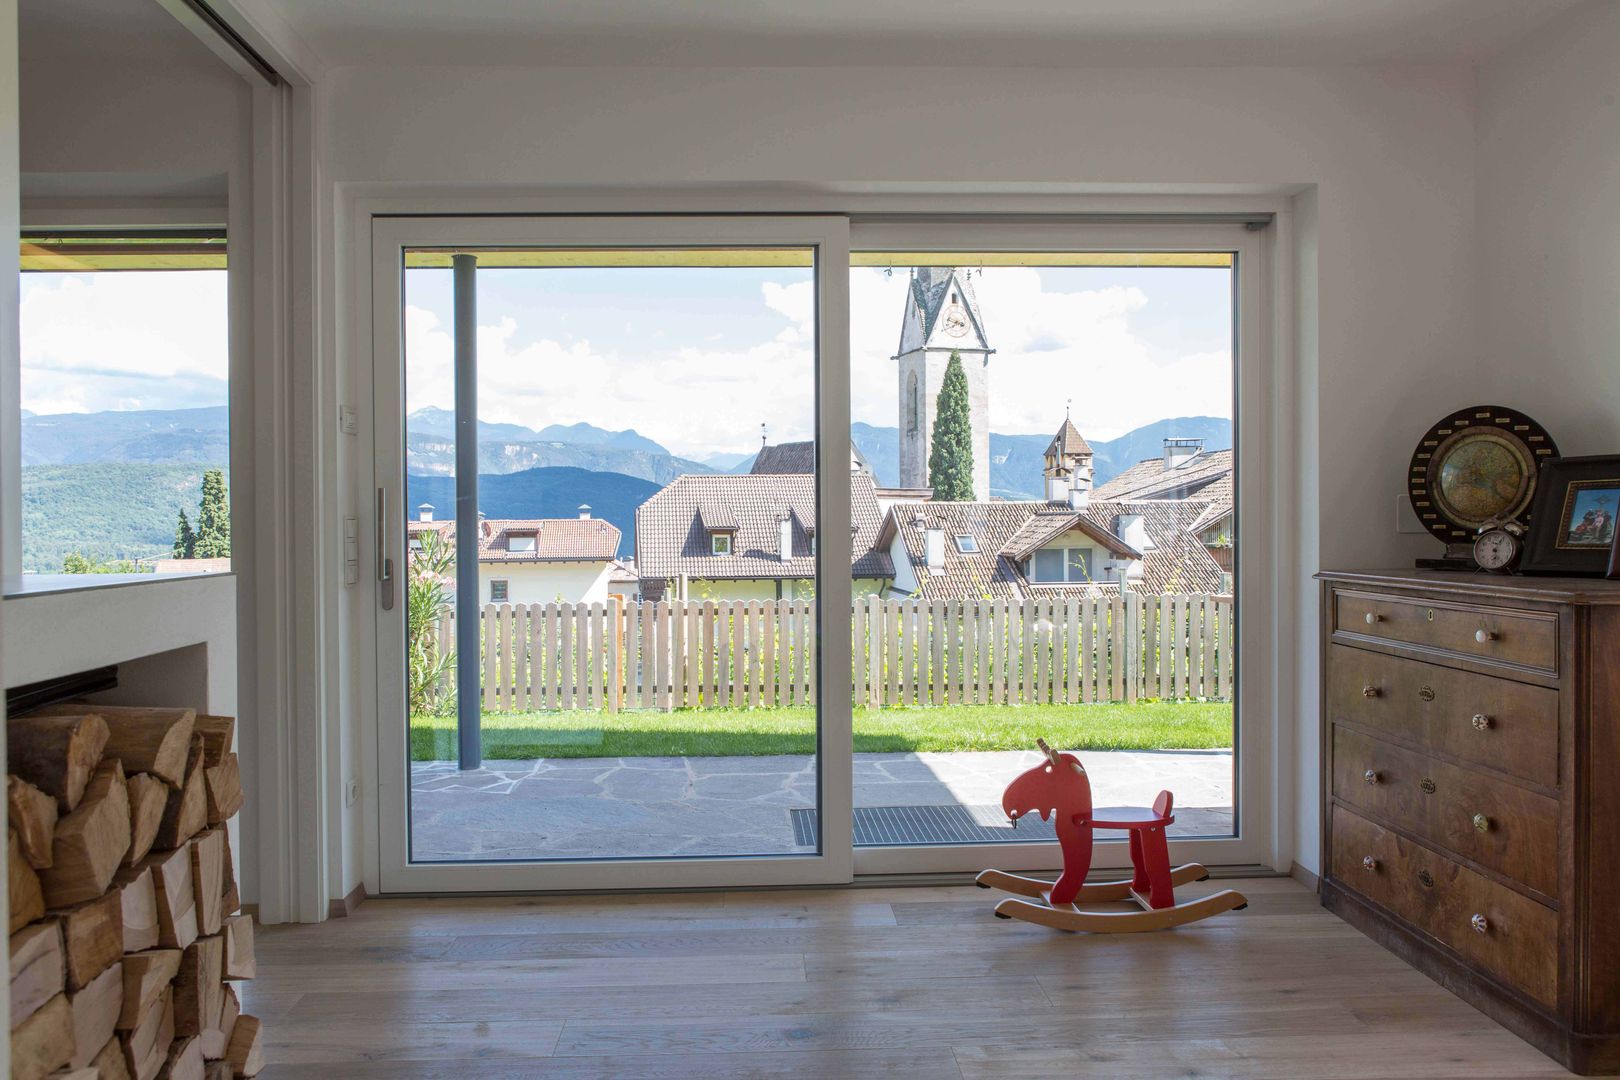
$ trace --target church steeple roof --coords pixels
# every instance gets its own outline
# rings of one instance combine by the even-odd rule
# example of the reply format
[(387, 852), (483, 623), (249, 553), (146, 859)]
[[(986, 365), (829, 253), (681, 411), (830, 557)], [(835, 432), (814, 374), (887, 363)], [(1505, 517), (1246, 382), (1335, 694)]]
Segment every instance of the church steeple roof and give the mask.
[(1070, 419), (1066, 417), (1062, 425), (1045, 452), (1046, 457), (1061, 457), (1077, 455), (1091, 456), (1094, 452), (1081, 435)]
[[(914, 268), (909, 285), (909, 312), (902, 329), (900, 353), (919, 347), (958, 347), (966, 349), (983, 349), (988, 343), (981, 313), (969, 274), (961, 267), (925, 267)], [(933, 342), (942, 314), (953, 308), (965, 311), (969, 332), (965, 334), (960, 329), (950, 335), (948, 340)]]

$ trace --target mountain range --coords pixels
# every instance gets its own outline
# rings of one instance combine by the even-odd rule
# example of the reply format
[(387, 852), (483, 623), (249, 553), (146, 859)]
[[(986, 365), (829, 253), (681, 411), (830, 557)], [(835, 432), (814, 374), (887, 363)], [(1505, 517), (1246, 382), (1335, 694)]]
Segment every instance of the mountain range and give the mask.
[[(197, 409), (30, 415), (23, 416), (24, 570), (55, 571), (66, 553), (77, 550), (104, 558), (138, 558), (167, 552), (180, 506), (195, 510), (197, 486), (204, 468), (229, 462), (228, 411), (220, 406)], [(573, 516), (581, 502), (626, 533), (620, 554), (630, 554), (634, 509), (652, 493), (682, 474), (749, 471), (752, 454), (716, 453), (701, 461), (681, 457), (632, 429), (614, 431), (583, 423), (529, 427), (479, 422), (480, 499), (489, 516)], [(453, 503), (454, 420), (448, 409), (420, 409), (408, 415), (406, 455), (410, 506), (428, 501), (446, 509)], [(1092, 440), (1096, 484), (1105, 483), (1136, 462), (1159, 455), (1165, 436), (1201, 437), (1210, 451), (1231, 447), (1231, 421), (1211, 416), (1160, 420), (1111, 440)], [(1009, 499), (1043, 498), (1043, 455), (1051, 434), (1014, 435), (991, 433), (991, 495)], [(898, 485), (898, 428), (855, 423), (850, 434), (882, 486)]]

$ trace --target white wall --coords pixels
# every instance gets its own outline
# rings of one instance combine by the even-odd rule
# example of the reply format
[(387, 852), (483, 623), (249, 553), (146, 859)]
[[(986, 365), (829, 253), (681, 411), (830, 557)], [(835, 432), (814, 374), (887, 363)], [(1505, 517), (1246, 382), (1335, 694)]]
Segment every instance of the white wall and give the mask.
[(1481, 69), (1479, 78), (1478, 205), (1481, 383), (1493, 403), (1520, 407), (1547, 427), (1565, 454), (1620, 453), (1620, 4), (1595, 0), (1550, 23), (1542, 31)]
[(491, 603), (491, 581), (504, 580), (508, 582), (508, 604), (599, 603), (607, 599), (611, 564), (605, 562), (593, 563), (480, 563), (480, 603)]
[[(1451, 407), (1474, 366), (1474, 80), (1470, 68), (1445, 66), (1417, 69), (725, 69), (344, 69), (331, 73), (324, 122), (327, 177), (342, 184), (469, 185), (512, 191), (665, 187), (700, 192), (739, 186), (774, 187), (789, 208), (798, 192), (923, 191), (1296, 193), (1310, 202), (1293, 253), (1313, 257), (1311, 325), (1298, 325), (1297, 430), (1320, 441), (1301, 450), (1298, 498), (1281, 499), (1283, 512), (1301, 515), (1304, 546), (1288, 558), (1301, 582), (1323, 565), (1397, 565), (1433, 546), (1427, 538), (1395, 534), (1393, 507), (1415, 435)], [(1310, 686), (1300, 687), (1283, 722), (1295, 728), (1294, 776), (1314, 776), (1316, 708)], [(1300, 791), (1297, 858), (1308, 867), (1317, 863), (1315, 781)], [(1314, 664), (1314, 597), (1298, 608), (1298, 660)]]

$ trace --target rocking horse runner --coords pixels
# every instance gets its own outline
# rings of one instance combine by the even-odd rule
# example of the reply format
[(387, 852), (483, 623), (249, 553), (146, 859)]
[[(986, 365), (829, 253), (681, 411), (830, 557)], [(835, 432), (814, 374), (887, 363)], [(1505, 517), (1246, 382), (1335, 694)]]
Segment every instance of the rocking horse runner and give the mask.
[[(1034, 900), (1008, 898), (1000, 902), (994, 911), (998, 918), (1015, 918), (1063, 930), (1102, 933), (1130, 933), (1170, 928), (1248, 906), (1244, 896), (1230, 889), (1178, 905), (1174, 899), (1174, 887), (1208, 878), (1205, 868), (1193, 862), (1171, 869), (1165, 831), (1174, 821), (1172, 793), (1162, 790), (1150, 811), (1122, 820), (1105, 820), (1094, 817), (1090, 781), (1077, 756), (1052, 750), (1044, 740), (1036, 740), (1047, 760), (1019, 775), (1006, 789), (1002, 807), (1014, 824), (1023, 815), (1035, 811), (1045, 820), (1052, 814), (1063, 857), (1063, 872), (1054, 883), (987, 869), (976, 878), (979, 887), (998, 889)], [(1094, 831), (1100, 829), (1128, 831), (1134, 877), (1128, 882), (1084, 884), (1091, 865)], [(1093, 903), (1135, 901), (1143, 911), (1085, 911), (1076, 906), (1076, 901)]]

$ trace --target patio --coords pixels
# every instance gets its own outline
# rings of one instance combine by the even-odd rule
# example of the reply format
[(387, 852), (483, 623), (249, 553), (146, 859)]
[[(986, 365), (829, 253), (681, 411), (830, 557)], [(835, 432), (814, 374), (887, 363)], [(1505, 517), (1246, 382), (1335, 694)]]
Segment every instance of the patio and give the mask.
[[(814, 815), (792, 813), (814, 808), (816, 763), (808, 754), (743, 757), (548, 758), (488, 762), (485, 768), (462, 773), (448, 760), (412, 764), (412, 851), (417, 861), (514, 860), (562, 858), (791, 853), (812, 850), (804, 841), (814, 827)], [(1040, 759), (1035, 751), (855, 754), (855, 806), (861, 808), (896, 808), (896, 814), (862, 814), (856, 825), (876, 829), (912, 818), (937, 825), (940, 815), (919, 808), (962, 807), (983, 835), (1011, 840), (1035, 838), (1036, 821), (1011, 831), (997, 809), (1005, 783)], [(1177, 820), (1172, 836), (1224, 834), (1231, 832), (1232, 751), (1091, 751), (1084, 755), (1098, 809), (1148, 804), (1163, 787), (1177, 794)]]

